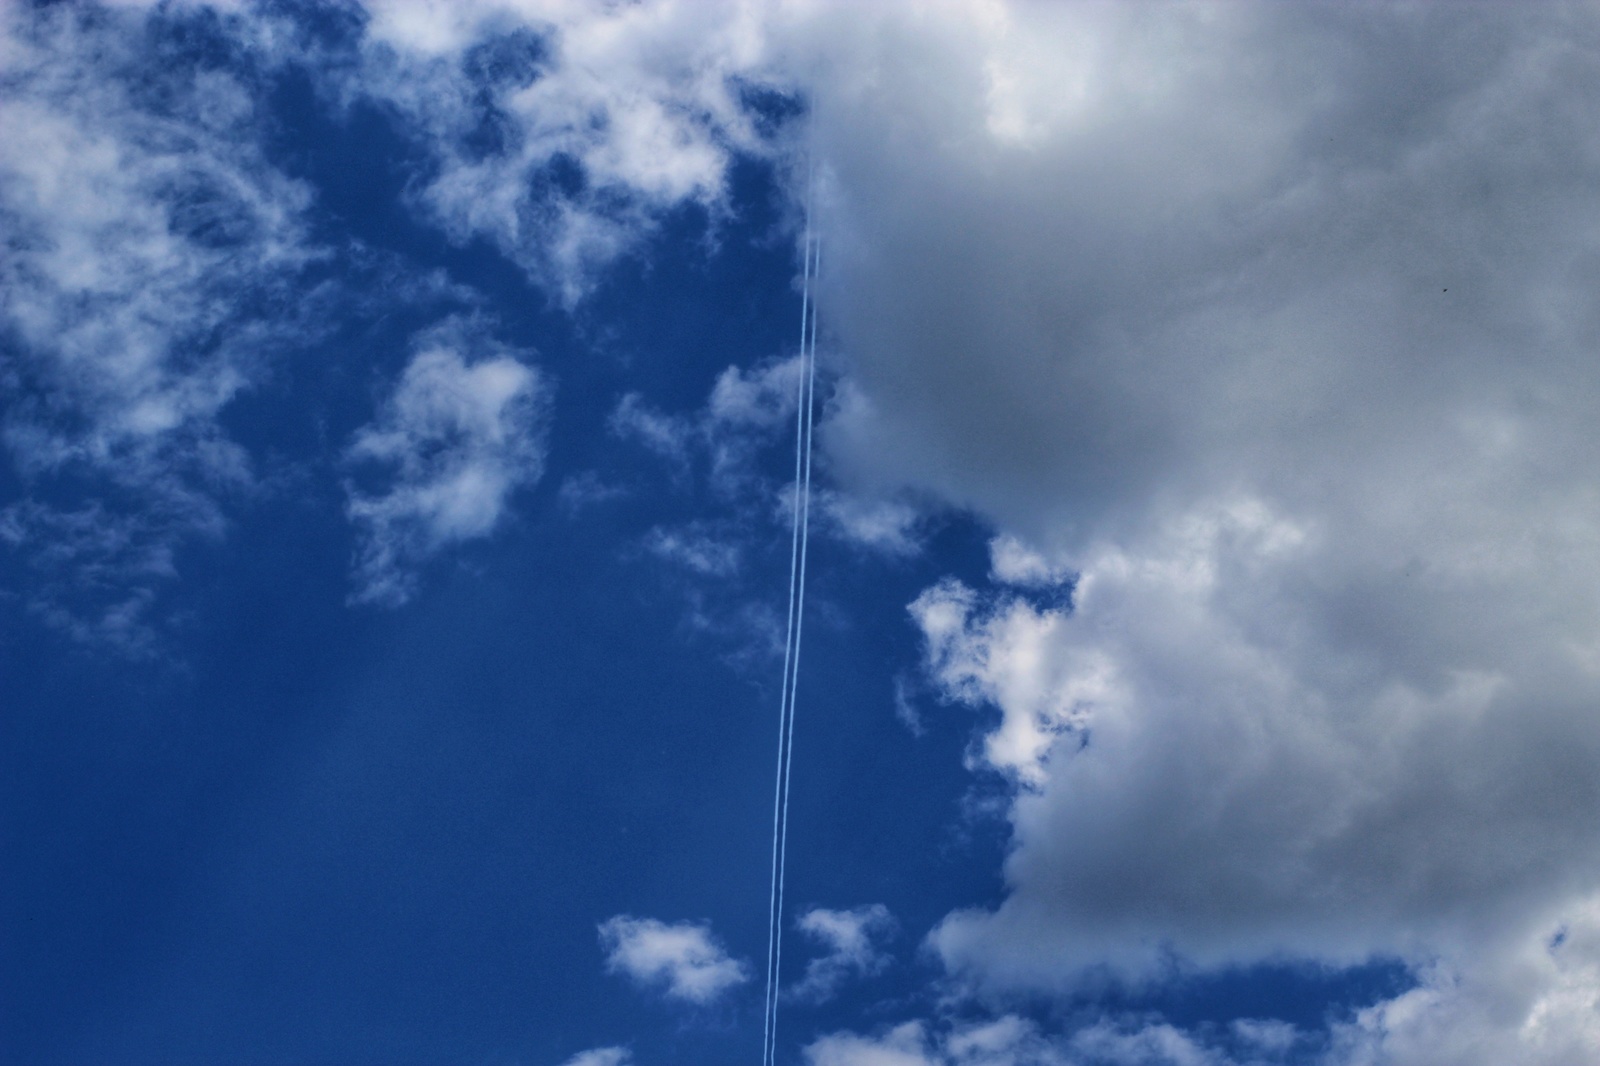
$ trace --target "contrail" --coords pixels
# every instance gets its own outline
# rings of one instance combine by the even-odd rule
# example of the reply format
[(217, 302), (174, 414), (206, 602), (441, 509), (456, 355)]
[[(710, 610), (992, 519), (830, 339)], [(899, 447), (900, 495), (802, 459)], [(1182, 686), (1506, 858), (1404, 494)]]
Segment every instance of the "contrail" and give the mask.
[(809, 293), (820, 257), (820, 240), (814, 241), (811, 228), (811, 181), (808, 174), (807, 222), (804, 235), (801, 340), (801, 371), (797, 385), (795, 469), (796, 492), (792, 528), (789, 597), (784, 670), (781, 688), (778, 754), (775, 778), (771, 892), (769, 898), (769, 931), (762, 1066), (772, 1066), (775, 1059), (787, 831), (795, 704), (801, 639), (808, 540), (815, 377), (816, 309)]

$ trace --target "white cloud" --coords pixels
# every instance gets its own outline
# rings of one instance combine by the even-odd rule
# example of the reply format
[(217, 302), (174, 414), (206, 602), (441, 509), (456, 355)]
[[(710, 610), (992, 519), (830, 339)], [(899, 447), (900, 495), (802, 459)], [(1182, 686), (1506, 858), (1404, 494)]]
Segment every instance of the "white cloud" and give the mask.
[(696, 429), (688, 420), (668, 415), (651, 408), (639, 393), (627, 393), (618, 403), (608, 420), (608, 428), (620, 438), (636, 440), (651, 451), (671, 462), (675, 469), (680, 471), (686, 468)]
[(476, 337), (472, 324), (453, 320), (418, 337), (414, 356), (375, 421), (357, 433), (347, 455), (354, 470), (377, 469), (383, 488), (372, 493), (352, 487), (348, 512), (362, 532), (355, 600), (393, 606), (405, 602), (415, 587), (415, 566), (448, 546), (491, 534), (499, 524), (513, 492), (536, 482), (542, 474), (549, 388), (538, 373), (513, 353)]
[(605, 1047), (593, 1049), (580, 1053), (567, 1061), (563, 1066), (628, 1066), (633, 1061), (631, 1053), (628, 1049), (621, 1047)]
[(847, 910), (812, 908), (796, 920), (796, 928), (820, 945), (826, 953), (809, 961), (803, 980), (789, 991), (794, 998), (821, 1002), (831, 997), (847, 981), (881, 972), (890, 962), (889, 956), (880, 949), (877, 942), (893, 933), (896, 923), (887, 908), (880, 903)]
[(912, 556), (921, 550), (918, 528), (924, 517), (923, 512), (904, 501), (878, 498), (834, 490), (813, 488), (813, 504), (829, 530), (842, 540), (889, 556)]
[(734, 152), (763, 150), (752, 115), (743, 105), (742, 87), (759, 80), (765, 42), (759, 4), (663, 0), (633, 4), (596, 4), (555, 0), (499, 0), (427, 5), (379, 0), (370, 3), (364, 63), (349, 91), (388, 101), (428, 146), (437, 168), (419, 192), (419, 203), (457, 240), (486, 236), (570, 307), (582, 300), (606, 265), (637, 247), (665, 212), (692, 203), (715, 213), (723, 209), (726, 174)]
[(731, 989), (750, 980), (747, 965), (730, 957), (712, 934), (708, 925), (689, 922), (669, 924), (652, 919), (618, 915), (601, 924), (599, 930), (608, 972), (623, 974), (643, 987), (656, 988), (666, 997), (700, 1005), (709, 1004)]

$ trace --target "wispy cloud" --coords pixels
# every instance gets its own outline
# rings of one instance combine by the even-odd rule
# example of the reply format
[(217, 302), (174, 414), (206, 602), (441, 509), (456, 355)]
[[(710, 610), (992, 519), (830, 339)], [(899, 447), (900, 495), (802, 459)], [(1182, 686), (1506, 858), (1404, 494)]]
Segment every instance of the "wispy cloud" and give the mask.
[(729, 990), (750, 980), (747, 965), (730, 957), (705, 924), (689, 922), (670, 924), (651, 919), (619, 915), (601, 924), (599, 930), (608, 972), (622, 974), (642, 987), (656, 989), (669, 998), (699, 1005), (711, 1004)]
[[(250, 485), (250, 461), (220, 426), (218, 416), (234, 398), (260, 380), (271, 353), (312, 331), (282, 298), (314, 253), (301, 222), (310, 192), (269, 165), (259, 149), (260, 104), (248, 58), (228, 67), (173, 59), (158, 44), (185, 16), (73, 6), (6, 5), (0, 15), (7, 101), (0, 113), (0, 205), (9, 241), (0, 265), (0, 311), (9, 358), (0, 385), (8, 401), (3, 433), (6, 450), (35, 498), (6, 511), (8, 541), (36, 567), (52, 570), (37, 608), (85, 637), (101, 631), (122, 643), (143, 625), (141, 607), (170, 572), (138, 561), (170, 555), (183, 540), (221, 532), (224, 500)], [(67, 541), (53, 539), (51, 529), (74, 528)], [(135, 562), (114, 579), (118, 556)]]
[(500, 523), (511, 494), (542, 476), (549, 386), (518, 354), (488, 340), (474, 323), (454, 319), (419, 336), (415, 353), (375, 421), (357, 433), (347, 453), (352, 469), (379, 482), (372, 491), (350, 486), (349, 515), (361, 531), (355, 601), (392, 606), (405, 602), (416, 588), (416, 567), (448, 546), (491, 534)]

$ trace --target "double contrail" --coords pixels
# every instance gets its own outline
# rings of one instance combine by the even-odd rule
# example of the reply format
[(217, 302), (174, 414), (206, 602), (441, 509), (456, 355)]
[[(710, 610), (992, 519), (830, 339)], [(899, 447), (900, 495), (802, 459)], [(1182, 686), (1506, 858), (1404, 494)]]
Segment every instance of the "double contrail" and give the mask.
[(775, 1059), (786, 847), (795, 705), (800, 651), (808, 539), (815, 379), (817, 314), (810, 290), (819, 263), (820, 241), (812, 236), (810, 181), (808, 177), (808, 197), (803, 248), (803, 270), (800, 372), (798, 376), (795, 451), (795, 480), (788, 610), (783, 679), (781, 689), (778, 753), (775, 779), (771, 893), (769, 900), (769, 926), (762, 1066), (772, 1066)]

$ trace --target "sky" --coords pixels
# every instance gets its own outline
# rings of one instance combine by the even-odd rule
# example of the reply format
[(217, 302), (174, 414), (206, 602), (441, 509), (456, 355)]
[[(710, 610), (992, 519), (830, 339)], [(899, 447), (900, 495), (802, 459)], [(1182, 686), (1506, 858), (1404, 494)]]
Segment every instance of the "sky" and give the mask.
[(774, 788), (788, 605), (803, 304), (817, 314), (815, 432), (774, 1059), (785, 1066), (1563, 1066), (1600, 1060), (1600, 320), (1600, 8), (1594, 4), (1048, 3), (1025, 0), (405, 0), (15, 3), (0, 4), (0, 1054), (8, 1064), (711, 1066), (762, 1061)]

